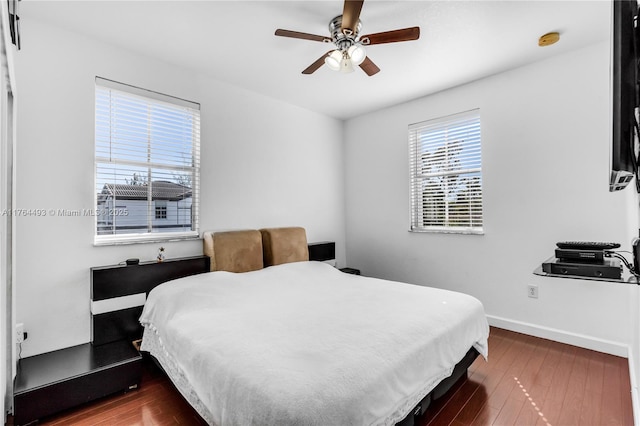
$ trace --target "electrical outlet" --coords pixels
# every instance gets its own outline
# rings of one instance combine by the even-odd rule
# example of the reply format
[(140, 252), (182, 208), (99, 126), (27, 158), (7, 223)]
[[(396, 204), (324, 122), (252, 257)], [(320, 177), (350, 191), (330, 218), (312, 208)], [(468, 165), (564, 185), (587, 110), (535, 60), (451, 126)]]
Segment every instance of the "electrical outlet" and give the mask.
[(19, 323), (17, 324), (16, 325), (16, 343), (22, 343), (24, 340), (24, 325), (23, 323)]
[(528, 295), (528, 297), (533, 298), (538, 298), (538, 287), (534, 285), (528, 285), (527, 289)]

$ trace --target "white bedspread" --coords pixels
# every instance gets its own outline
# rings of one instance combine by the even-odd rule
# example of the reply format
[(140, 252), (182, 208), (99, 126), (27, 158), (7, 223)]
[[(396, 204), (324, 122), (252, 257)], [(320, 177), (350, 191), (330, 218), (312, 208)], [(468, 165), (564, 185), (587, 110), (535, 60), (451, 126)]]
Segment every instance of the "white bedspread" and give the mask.
[(211, 425), (390, 425), (399, 421), (441, 380), (449, 375), (472, 345), (486, 358), (489, 329), (482, 304), (471, 296), (449, 291), (345, 274), (326, 264), (317, 262), (297, 262), (246, 273), (213, 272), (192, 276), (160, 285), (150, 293), (140, 320), (145, 328), (142, 349), (151, 352), (161, 363), (180, 391)]

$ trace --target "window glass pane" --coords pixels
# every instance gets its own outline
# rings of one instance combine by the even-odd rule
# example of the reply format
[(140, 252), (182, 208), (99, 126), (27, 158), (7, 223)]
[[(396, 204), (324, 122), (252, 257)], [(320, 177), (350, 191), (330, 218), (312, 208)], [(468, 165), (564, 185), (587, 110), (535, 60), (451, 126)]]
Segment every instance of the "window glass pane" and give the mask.
[[(141, 96), (143, 89), (133, 88), (128, 92), (128, 86), (106, 80), (106, 87), (99, 84), (102, 80), (97, 79), (96, 90), (96, 115), (95, 138), (96, 150), (95, 171), (97, 213), (96, 218), (96, 243), (106, 236), (123, 235), (130, 242), (135, 235), (153, 234), (190, 233), (197, 235), (197, 206), (199, 167), (199, 106), (196, 110), (189, 105), (197, 105), (180, 100), (177, 105), (165, 101), (167, 96), (154, 93), (148, 98)], [(111, 237), (107, 241), (119, 241)]]
[(481, 138), (479, 110), (475, 110), (459, 114), (414, 124), (409, 126), (409, 143), (411, 174), (411, 210), (412, 214), (411, 231), (436, 231), (470, 233), (483, 233), (482, 199)]

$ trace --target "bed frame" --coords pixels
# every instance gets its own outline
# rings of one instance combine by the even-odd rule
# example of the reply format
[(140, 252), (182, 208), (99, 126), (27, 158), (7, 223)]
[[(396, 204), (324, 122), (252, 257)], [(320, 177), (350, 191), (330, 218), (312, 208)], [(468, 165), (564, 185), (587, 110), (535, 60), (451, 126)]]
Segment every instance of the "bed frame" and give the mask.
[[(203, 242), (205, 255), (199, 256), (166, 260), (162, 262), (146, 262), (131, 266), (117, 265), (91, 268), (91, 293), (92, 345), (100, 345), (123, 340), (131, 342), (141, 339), (143, 328), (138, 321), (148, 293), (158, 285), (171, 280), (211, 271), (224, 270), (235, 272), (245, 272), (292, 261), (327, 260), (327, 254), (335, 256), (335, 243), (327, 242), (308, 245), (304, 228), (269, 228), (271, 229), (209, 233), (204, 234)], [(479, 354), (474, 348), (470, 348), (466, 355), (456, 366), (451, 376), (440, 382), (397, 426), (411, 426), (425, 413), (431, 402), (441, 397), (459, 380), (467, 375), (467, 370)], [(293, 241), (291, 245), (283, 245), (281, 241)]]
[(134, 341), (141, 338), (143, 329), (138, 321), (148, 293), (158, 285), (171, 280), (206, 272), (210, 270), (210, 259), (206, 256), (190, 257), (166, 260), (160, 263), (156, 262), (146, 262), (131, 266), (117, 265), (90, 268), (91, 282), (91, 317), (92, 345), (99, 345), (122, 340)]
[[(275, 261), (272, 254), (263, 257), (262, 246), (262, 231), (205, 232), (203, 238), (205, 255), (173, 259), (168, 259), (160, 263), (152, 261), (129, 266), (123, 265), (114, 265), (90, 268), (91, 288), (91, 319), (92, 345), (99, 345), (122, 340), (134, 341), (141, 338), (143, 329), (138, 321), (148, 293), (158, 285), (171, 280), (216, 270), (224, 270), (238, 272), (260, 269), (266, 264), (286, 263), (291, 257), (291, 252), (287, 255), (278, 253)], [(296, 256), (307, 256), (309, 260), (323, 261), (335, 258), (335, 242), (307, 243), (303, 228), (270, 228), (269, 237), (274, 234), (296, 234), (299, 243), (305, 245), (306, 250), (299, 250)], [(214, 252), (213, 245), (214, 238), (217, 243), (216, 247), (224, 247)], [(255, 260), (257, 247), (259, 261)], [(249, 250), (245, 249), (248, 245), (253, 247)], [(242, 258), (249, 260), (243, 263)]]

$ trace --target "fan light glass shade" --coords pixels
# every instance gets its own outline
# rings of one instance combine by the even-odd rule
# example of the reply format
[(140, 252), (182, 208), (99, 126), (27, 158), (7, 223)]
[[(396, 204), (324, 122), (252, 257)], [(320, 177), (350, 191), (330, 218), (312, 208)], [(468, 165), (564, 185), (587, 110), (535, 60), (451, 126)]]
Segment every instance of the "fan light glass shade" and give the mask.
[(340, 72), (345, 73), (350, 73), (354, 71), (352, 60), (347, 56), (344, 56), (340, 64)]
[(360, 65), (366, 57), (366, 50), (362, 45), (358, 44), (353, 44), (347, 51), (353, 65), (356, 66)]
[(339, 71), (341, 68), (341, 62), (343, 58), (342, 52), (338, 50), (335, 50), (329, 54), (325, 59), (324, 61), (327, 66), (331, 69), (335, 71)]

